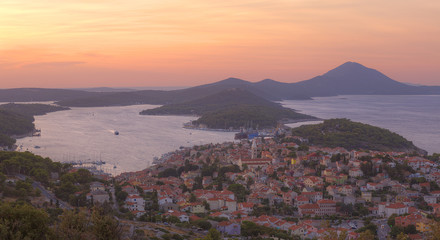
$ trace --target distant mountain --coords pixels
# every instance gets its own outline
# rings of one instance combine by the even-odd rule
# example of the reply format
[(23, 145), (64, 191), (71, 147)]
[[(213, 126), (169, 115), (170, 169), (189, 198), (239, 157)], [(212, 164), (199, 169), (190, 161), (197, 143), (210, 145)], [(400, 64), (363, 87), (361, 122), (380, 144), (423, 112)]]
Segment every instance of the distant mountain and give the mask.
[(91, 92), (127, 92), (136, 91), (136, 89), (124, 88), (119, 88), (101, 87), (97, 87), (93, 88), (74, 88), (70, 90), (77, 90)]
[[(64, 106), (79, 107), (112, 106), (142, 104), (169, 104), (186, 102), (194, 100), (218, 93), (224, 90), (233, 88), (245, 90), (256, 95), (272, 101), (279, 101), (285, 99), (311, 99), (300, 93), (296, 96), (287, 90), (288, 84), (286, 83), (280, 83), (270, 87), (266, 86), (263, 84), (253, 83), (235, 78), (230, 78), (217, 82), (184, 89), (167, 91), (157, 90), (147, 90), (128, 92), (124, 92), (110, 93), (83, 98), (63, 100), (57, 103)], [(279, 85), (284, 85), (284, 88)]]
[(271, 101), (292, 100), (304, 100), (319, 96), (352, 95), (375, 95), (379, 94), (390, 95), (440, 94), (440, 86), (414, 86), (396, 81), (377, 71), (354, 62), (347, 62), (324, 74), (311, 79), (295, 83), (283, 83), (268, 79), (255, 83), (235, 78), (229, 78), (221, 81), (189, 88), (174, 90), (139, 90), (102, 88), (88, 89), (87, 91), (79, 90), (49, 89), (41, 89), (29, 88), (0, 90), (0, 102), (35, 101), (58, 101), (58, 105), (77, 107), (116, 106), (143, 104), (157, 104), (161, 105), (187, 102), (218, 93), (224, 90), (233, 88), (245, 90), (253, 94)]
[(364, 66), (358, 63), (352, 62), (347, 62), (321, 76), (315, 77), (309, 80), (291, 84), (305, 94), (312, 97), (319, 96), (350, 95), (402, 95), (425, 94), (440, 94), (440, 87), (416, 86), (412, 86), (393, 80), (385, 75), (378, 71)]

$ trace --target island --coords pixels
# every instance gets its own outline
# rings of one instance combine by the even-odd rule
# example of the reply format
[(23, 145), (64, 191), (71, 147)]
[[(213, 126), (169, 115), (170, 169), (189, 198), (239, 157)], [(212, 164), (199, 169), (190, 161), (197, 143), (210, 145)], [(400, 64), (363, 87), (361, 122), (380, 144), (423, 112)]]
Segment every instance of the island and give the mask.
[(223, 129), (239, 130), (241, 128), (261, 129), (264, 128), (274, 128), (280, 123), (286, 123), (318, 119), (315, 117), (299, 113), (291, 109), (282, 107), (280, 104), (265, 99), (245, 90), (237, 88), (232, 88), (198, 99), (178, 104), (169, 104), (157, 108), (145, 110), (140, 112), (141, 115), (187, 115), (199, 116), (201, 117), (189, 124), (196, 128)]

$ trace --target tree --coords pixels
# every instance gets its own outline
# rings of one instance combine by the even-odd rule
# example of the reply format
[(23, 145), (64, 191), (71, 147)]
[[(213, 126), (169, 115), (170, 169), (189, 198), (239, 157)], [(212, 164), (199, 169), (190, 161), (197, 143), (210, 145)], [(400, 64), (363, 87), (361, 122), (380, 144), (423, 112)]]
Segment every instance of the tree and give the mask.
[(401, 233), (397, 235), (396, 240), (410, 240), (410, 239), (407, 234), (406, 234), (402, 232)]
[(253, 222), (247, 221), (243, 221), (241, 225), (241, 235), (247, 237), (256, 237), (259, 235), (264, 233), (264, 232), (261, 227), (256, 224)]
[(92, 225), (93, 223), (92, 231), (93, 235), (99, 240), (117, 240), (121, 239), (122, 229), (118, 222), (114, 217), (110, 215), (106, 215), (103, 209), (104, 208), (96, 207), (96, 205), (93, 209), (92, 218)]
[(178, 177), (178, 174), (176, 169), (174, 168), (168, 168), (158, 174), (158, 177), (161, 178), (174, 177)]
[(396, 237), (401, 233), (403, 233), (404, 229), (402, 227), (396, 226), (392, 226), (391, 229), (390, 234), (389, 232), (390, 236), (391, 236), (395, 238)]
[(233, 192), (238, 202), (244, 202), (246, 199), (247, 191), (245, 187), (243, 185), (239, 184), (230, 184), (227, 189), (232, 192)]
[(196, 197), (192, 192), (189, 199), (190, 204), (191, 203), (193, 203), (197, 201), (197, 198)]
[(249, 189), (255, 182), (253, 178), (249, 177), (248, 178), (246, 184)]
[(388, 218), (387, 222), (389, 226), (394, 226), (395, 224), (395, 219), (397, 216), (397, 214), (393, 214)]
[(338, 234), (335, 230), (331, 229), (327, 232), (326, 232), (323, 238), (323, 240), (345, 240), (347, 237), (348, 236), (347, 231), (341, 231), (339, 235)]
[(367, 230), (361, 233), (360, 234), (359, 238), (356, 239), (358, 240), (374, 240), (375, 238), (374, 234), (369, 230)]
[(178, 217), (174, 216), (169, 216), (167, 219), (168, 222), (173, 223), (180, 223), (180, 219)]
[(208, 233), (207, 237), (204, 239), (209, 240), (220, 240), (221, 238), (221, 233), (217, 230), (215, 228), (211, 228)]
[(65, 211), (60, 217), (61, 221), (57, 227), (57, 235), (64, 239), (79, 240), (86, 239), (90, 239), (92, 236), (88, 229), (89, 227), (90, 221), (83, 212)]
[(211, 229), (212, 225), (211, 223), (205, 220), (198, 220), (194, 222), (195, 224), (196, 225), (201, 228), (205, 230)]
[(30, 205), (26, 204), (21, 205), (17, 204), (4, 203), (0, 205), (0, 239), (46, 239), (52, 234), (48, 226), (49, 218), (45, 212), (35, 208)]
[(416, 226), (412, 224), (404, 228), (404, 233), (409, 234), (416, 234), (417, 232)]

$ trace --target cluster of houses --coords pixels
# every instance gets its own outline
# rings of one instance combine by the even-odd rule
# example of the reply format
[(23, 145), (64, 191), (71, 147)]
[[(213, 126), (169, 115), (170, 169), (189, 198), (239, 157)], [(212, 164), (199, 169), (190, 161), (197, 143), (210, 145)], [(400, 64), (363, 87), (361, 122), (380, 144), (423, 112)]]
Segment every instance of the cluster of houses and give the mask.
[[(138, 216), (144, 214), (147, 201), (140, 196), (144, 193), (156, 192), (160, 210), (169, 215), (178, 217), (180, 221), (187, 222), (201, 215), (223, 220), (216, 225), (217, 229), (226, 235), (240, 235), (240, 222), (249, 221), (261, 225), (287, 231), (304, 238), (321, 237), (327, 230), (320, 224), (321, 220), (309, 220), (313, 218), (326, 218), (334, 215), (349, 216), (347, 212), (341, 211), (341, 206), (361, 204), (368, 209), (367, 217), (388, 218), (393, 215), (398, 216), (395, 223), (401, 226), (415, 225), (421, 234), (429, 231), (429, 221), (427, 214), (440, 215), (440, 172), (437, 163), (419, 156), (411, 157), (402, 152), (351, 151), (341, 148), (329, 148), (311, 147), (307, 150), (301, 150), (295, 140), (304, 140), (290, 136), (290, 141), (277, 142), (271, 138), (256, 138), (251, 142), (245, 140), (235, 143), (212, 144), (201, 147), (185, 148), (168, 155), (156, 165), (139, 172), (122, 173), (116, 180), (127, 185), (122, 189), (128, 193), (124, 206)], [(269, 213), (258, 216), (253, 212), (260, 206), (267, 206), (271, 208), (287, 207), (294, 211), (283, 216), (273, 216)], [(241, 170), (222, 172), (224, 180), (220, 186), (217, 180), (221, 174), (218, 169), (207, 175), (201, 170), (214, 164), (221, 166), (237, 165)], [(401, 182), (391, 178), (384, 168), (395, 168), (399, 165), (409, 166), (413, 171), (403, 171), (407, 182)], [(234, 193), (227, 188), (232, 184), (240, 184), (247, 189), (246, 199), (239, 201)], [(167, 169), (183, 169), (188, 163), (198, 167), (185, 171), (177, 171), (179, 175), (159, 178), (159, 174)], [(355, 239), (360, 235), (353, 229), (344, 229), (333, 226), (338, 231), (347, 230), (349, 239)], [(364, 169), (367, 163), (370, 170), (378, 173), (373, 176), (368, 176)], [(282, 219), (287, 217), (299, 219), (298, 223)], [(421, 209), (420, 205), (430, 206)]]

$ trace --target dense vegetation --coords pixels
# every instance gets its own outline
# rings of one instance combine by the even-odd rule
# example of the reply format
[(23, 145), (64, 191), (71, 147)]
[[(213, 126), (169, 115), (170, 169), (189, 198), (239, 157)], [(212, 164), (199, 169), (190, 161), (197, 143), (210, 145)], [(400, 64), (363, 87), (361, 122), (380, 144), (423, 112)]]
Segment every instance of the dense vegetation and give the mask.
[(172, 104), (163, 106), (153, 109), (144, 110), (139, 114), (148, 115), (202, 115), (199, 119), (193, 122), (194, 125), (205, 124), (208, 128), (221, 129), (230, 129), (228, 128), (238, 129), (241, 127), (251, 127), (256, 128), (275, 127), (279, 121), (288, 121), (302, 119), (314, 119), (314, 117), (298, 113), (290, 109), (284, 108), (280, 105), (260, 97), (250, 92), (241, 89), (233, 88), (212, 95), (188, 102), (179, 104)]
[(83, 212), (71, 211), (60, 212), (52, 208), (42, 209), (38, 209), (26, 203), (21, 202), (13, 203), (4, 203), (0, 202), (0, 239), (26, 239), (33, 240), (48, 239), (52, 240), (71, 239), (91, 239), (95, 240), (102, 239), (107, 239), (111, 240), (121, 239), (121, 226), (117, 220), (102, 207), (95, 207), (90, 209), (91, 214)]
[(263, 98), (257, 96), (247, 91), (235, 88), (234, 89), (230, 89), (205, 97), (193, 101), (177, 104), (171, 104), (152, 109), (144, 110), (139, 114), (146, 115), (182, 115), (186, 114), (197, 115), (201, 115), (205, 113), (230, 108), (234, 106), (243, 105), (252, 105), (265, 106), (280, 107), (279, 104), (269, 101)]
[(54, 162), (50, 159), (35, 155), (29, 152), (20, 152), (0, 151), (0, 173), (7, 175), (12, 175), (19, 174), (29, 176), (40, 182), (45, 185), (49, 184), (50, 177), (50, 173), (56, 173), (61, 174), (65, 172), (69, 165), (60, 163), (58, 162)]
[(21, 115), (30, 117), (33, 121), (33, 116), (42, 115), (52, 112), (64, 110), (69, 110), (70, 108), (52, 105), (42, 104), (23, 104), (10, 103), (6, 104), (0, 105), (0, 110), (4, 110), (16, 113)]
[(211, 112), (204, 114), (197, 120), (193, 122), (194, 125), (205, 124), (208, 128), (221, 129), (225, 129), (229, 128), (238, 129), (241, 127), (263, 128), (276, 126), (278, 122), (286, 122), (298, 120), (312, 119), (316, 119), (315, 117), (299, 113), (296, 112), (290, 109), (278, 107), (259, 106), (243, 105), (237, 105), (229, 108)]
[(41, 104), (18, 104), (10, 103), (8, 104), (0, 105), (0, 146), (5, 146), (10, 147), (15, 143), (15, 139), (11, 138), (11, 136), (16, 135), (22, 135), (30, 133), (34, 130), (34, 126), (33, 122), (34, 120), (33, 116), (38, 115), (43, 115), (50, 112), (58, 111), (63, 110), (67, 110), (68, 108), (56, 106)]
[(329, 147), (343, 147), (349, 150), (356, 149), (363, 149), (383, 151), (400, 151), (411, 152), (416, 151), (425, 155), (426, 152), (413, 145), (414, 144), (401, 136), (386, 129), (381, 128), (357, 122), (353, 122), (347, 119), (329, 119), (320, 124), (301, 126), (292, 130), (292, 135), (300, 136), (308, 139), (311, 144)]
[(34, 125), (31, 119), (22, 115), (9, 111), (4, 110), (0, 110), (0, 146), (6, 146), (10, 147), (15, 144), (15, 140), (9, 136), (16, 135), (20, 135), (25, 134), (30, 132), (34, 129)]

